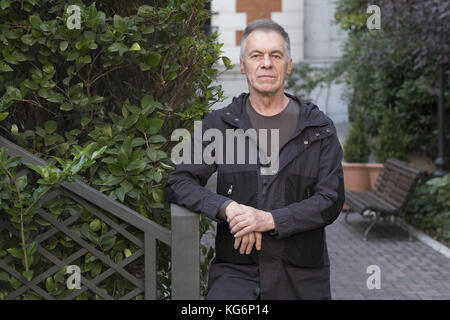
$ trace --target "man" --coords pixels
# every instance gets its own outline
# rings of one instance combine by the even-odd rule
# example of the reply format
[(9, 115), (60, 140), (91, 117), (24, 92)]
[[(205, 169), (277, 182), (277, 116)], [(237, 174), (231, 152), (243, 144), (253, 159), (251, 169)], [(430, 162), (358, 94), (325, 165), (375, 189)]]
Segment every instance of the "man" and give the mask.
[[(219, 129), (225, 138), (227, 130), (268, 129), (278, 129), (278, 144), (258, 142), (258, 150), (267, 156), (278, 152), (278, 164), (264, 162), (248, 163), (179, 164), (169, 177), (165, 190), (165, 200), (187, 207), (194, 212), (201, 212), (217, 222), (216, 255), (210, 266), (207, 299), (330, 299), (329, 262), (324, 228), (338, 217), (344, 202), (343, 174), (341, 165), (342, 150), (332, 121), (313, 104), (304, 102), (284, 92), (285, 77), (292, 71), (289, 37), (281, 26), (267, 19), (262, 19), (249, 24), (243, 34), (240, 65), (241, 71), (247, 78), (249, 94), (244, 93), (234, 99), (229, 106), (211, 113), (202, 122), (202, 131), (212, 128)], [(243, 152), (234, 143), (234, 138), (225, 142), (223, 149), (223, 158), (235, 151), (230, 159), (237, 159), (236, 151)], [(218, 173), (217, 194), (204, 188), (208, 179), (216, 170)], [(249, 151), (248, 143), (244, 152)]]

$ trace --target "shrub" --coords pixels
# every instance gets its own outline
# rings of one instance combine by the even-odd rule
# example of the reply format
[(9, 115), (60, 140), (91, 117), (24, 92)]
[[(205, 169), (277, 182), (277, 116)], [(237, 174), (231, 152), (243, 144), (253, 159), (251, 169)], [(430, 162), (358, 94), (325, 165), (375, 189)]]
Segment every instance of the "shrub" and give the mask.
[[(393, 109), (403, 121), (400, 126), (404, 133), (411, 137), (411, 142), (407, 147), (407, 153), (418, 152), (434, 159), (437, 155), (437, 124), (436, 111), (438, 96), (437, 61), (443, 62), (446, 73), (446, 82), (450, 83), (449, 60), (449, 46), (443, 39), (448, 38), (449, 28), (445, 28), (450, 18), (449, 7), (445, 1), (395, 0), (381, 0), (371, 3), (382, 7), (381, 30), (368, 30), (365, 24), (369, 16), (366, 12), (368, 2), (361, 0), (338, 0), (335, 15), (336, 22), (349, 34), (343, 48), (343, 57), (333, 66), (343, 77), (347, 88), (345, 98), (348, 104), (350, 122), (364, 105), (368, 133), (374, 137), (378, 134), (378, 129), (381, 125), (386, 106), (391, 105)], [(445, 122), (450, 122), (450, 89), (445, 90)], [(446, 144), (450, 144), (450, 135), (447, 131)]]
[(377, 140), (375, 151), (375, 155), (378, 162), (384, 163), (389, 158), (393, 157), (402, 160), (406, 160), (407, 152), (406, 152), (410, 138), (403, 132), (401, 123), (402, 122), (393, 110), (389, 108), (384, 115), (382, 123), (378, 131)]
[(366, 129), (364, 120), (362, 112), (360, 113), (352, 124), (352, 126), (346, 139), (344, 145), (344, 159), (346, 162), (367, 163), (370, 153), (369, 140), (369, 136)]
[[(206, 0), (147, 0), (70, 1), (81, 8), (81, 29), (68, 29), (66, 22), (70, 15), (65, 11), (70, 3), (60, 0), (28, 0), (20, 1), (2, 0), (0, 6), (0, 128), (6, 137), (55, 165), (55, 157), (68, 160), (79, 149), (93, 143), (92, 149), (97, 150), (106, 147), (106, 151), (91, 165), (78, 172), (78, 178), (102, 192), (165, 227), (170, 227), (170, 208), (164, 200), (162, 191), (169, 172), (174, 168), (169, 157), (172, 144), (169, 137), (175, 128), (193, 128), (193, 122), (209, 112), (211, 105), (222, 99), (223, 92), (220, 86), (212, 85), (218, 73), (215, 65), (221, 59), (221, 44), (217, 43), (217, 33), (211, 34), (205, 32), (204, 25), (209, 16), (209, 11), (204, 9)], [(170, 288), (166, 285), (170, 275), (169, 252), (166, 247), (158, 259), (158, 277), (164, 285), (158, 286), (159, 298), (170, 298)], [(88, 257), (82, 266), (82, 273), (99, 274), (105, 267)], [(124, 284), (110, 278), (105, 280), (105, 289), (114, 297), (120, 296)], [(77, 210), (76, 204), (61, 200), (53, 207)], [(85, 214), (82, 228), (87, 229), (94, 220), (94, 215)], [(230, 67), (228, 58), (222, 57), (226, 68)], [(125, 258), (117, 252), (116, 263)], [(0, 237), (0, 243), (8, 240)]]
[(450, 245), (450, 173), (442, 177), (429, 179), (426, 183), (420, 185), (416, 188), (412, 197), (406, 208), (407, 213), (406, 218), (407, 221), (423, 230), (448, 246)]

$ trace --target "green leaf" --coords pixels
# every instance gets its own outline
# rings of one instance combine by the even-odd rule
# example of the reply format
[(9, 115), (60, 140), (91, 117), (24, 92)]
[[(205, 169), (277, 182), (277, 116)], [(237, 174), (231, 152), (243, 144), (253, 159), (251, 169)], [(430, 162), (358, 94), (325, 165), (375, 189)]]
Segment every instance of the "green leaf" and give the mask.
[(115, 190), (115, 193), (118, 199), (122, 202), (124, 201), (125, 197), (125, 193), (124, 189), (120, 187)]
[(33, 255), (36, 252), (38, 245), (36, 241), (32, 241), (34, 242), (31, 242), (26, 245), (27, 249), (27, 254), (29, 257)]
[(79, 56), (79, 55), (78, 51), (71, 51), (68, 55), (66, 59), (68, 61), (72, 61), (76, 60)]
[(66, 102), (64, 103), (60, 106), (60, 110), (65, 111), (71, 111), (73, 108), (74, 107), (70, 104)]
[(4, 113), (0, 113), (0, 121), (4, 120), (5, 119), (6, 119), (9, 114), (8, 112), (2, 112)]
[(146, 59), (146, 63), (152, 67), (157, 67), (161, 59), (161, 55), (157, 53), (149, 53)]
[(122, 127), (126, 129), (130, 128), (138, 121), (139, 117), (138, 115), (134, 114), (126, 118), (121, 120), (118, 124), (118, 126)]
[(103, 237), (101, 241), (101, 245), (104, 250), (109, 250), (113, 247), (116, 242), (117, 237), (115, 236), (105, 236), (107, 237)]
[(164, 143), (166, 142), (166, 138), (160, 135), (154, 135), (156, 136), (152, 136), (149, 138), (149, 142), (152, 143)]
[(109, 53), (110, 52), (119, 52), (119, 55), (122, 56), (123, 54), (124, 53), (128, 51), (128, 47), (125, 45), (121, 43), (117, 43), (117, 42), (113, 44), (108, 48)]
[(228, 57), (224, 56), (223, 55), (222, 60), (226, 68), (228, 69), (232, 67), (231, 61)]
[(18, 157), (12, 157), (7, 160), (5, 164), (6, 169), (13, 168), (11, 167), (16, 167), (17, 165), (21, 163), (21, 158), (17, 156)]
[(95, 232), (99, 230), (100, 230), (101, 226), (101, 221), (98, 219), (94, 219), (89, 225), (89, 229), (90, 231)]
[(154, 134), (158, 133), (164, 123), (164, 120), (157, 118), (152, 118), (149, 120), (149, 124), (148, 133), (150, 134)]
[(129, 50), (132, 51), (140, 51), (141, 49), (140, 45), (138, 44), (140, 43), (135, 42), (130, 48)]
[(0, 71), (3, 72), (10, 72), (14, 70), (5, 62), (3, 61), (0, 61)]
[(0, 7), (3, 11), (4, 10), (10, 6), (10, 0), (1, 0), (0, 3)]
[(19, 133), (18, 126), (15, 124), (14, 123), (11, 127), (11, 133), (15, 135), (18, 135)]
[(5, 282), (9, 282), (10, 278), (8, 273), (4, 272), (0, 272), (0, 281)]
[(40, 25), (42, 24), (42, 21), (39, 16), (33, 15), (29, 17), (29, 20), (32, 26), (36, 29), (40, 29)]
[(21, 41), (25, 44), (30, 46), (34, 44), (36, 42), (36, 38), (34, 38), (32, 34), (26, 34), (21, 37)]
[(127, 258), (132, 255), (132, 251), (131, 253), (130, 248), (129, 250), (128, 248), (124, 250), (124, 254), (126, 258)]
[(103, 147), (93, 152), (91, 156), (91, 159), (95, 159), (97, 158), (104, 153), (107, 148), (107, 146), (103, 146)]
[(21, 91), (17, 88), (10, 86), (8, 86), (7, 89), (8, 98), (11, 100), (21, 100), (23, 97)]
[(168, 75), (168, 76), (167, 80), (171, 81), (173, 80), (177, 77), (177, 73), (173, 71)]
[(163, 190), (154, 188), (152, 191), (152, 195), (154, 200), (157, 202), (163, 202), (164, 200), (163, 194)]
[(62, 41), (59, 46), (59, 47), (61, 51), (65, 51), (67, 48), (69, 43), (66, 41)]
[(113, 20), (114, 27), (120, 32), (125, 34), (128, 29), (127, 21), (125, 19), (118, 15), (114, 15)]
[(145, 169), (147, 162), (141, 159), (136, 159), (129, 163), (126, 169), (129, 171), (138, 170), (138, 172), (136, 172), (136, 174), (141, 172)]
[(46, 280), (46, 285), (45, 283), (47, 291), (51, 293), (52, 292), (54, 291), (55, 287), (54, 282), (52, 278), (53, 277), (48, 277)]
[(152, 95), (145, 95), (141, 100), (141, 106), (143, 110), (141, 112), (144, 116), (151, 113), (156, 107), (156, 103)]
[(53, 120), (48, 120), (50, 121), (45, 122), (44, 129), (45, 127), (46, 132), (50, 134), (56, 131), (57, 127), (57, 122)]
[(45, 66), (44, 64), (43, 70), (45, 73), (49, 73), (49, 74), (55, 71), (55, 69), (53, 65), (51, 64), (46, 64)]
[(33, 270), (29, 270), (27, 271), (23, 271), (22, 274), (29, 282), (32, 279), (34, 271)]
[(85, 258), (85, 263), (90, 263), (96, 261), (98, 258), (94, 255), (90, 253), (88, 253)]
[(154, 178), (155, 182), (159, 183), (162, 179), (162, 173), (159, 171), (158, 171), (154, 173)]
[(112, 186), (119, 185), (124, 179), (124, 177), (122, 176), (111, 176), (107, 178), (106, 181), (104, 181), (102, 185), (108, 186)]
[(22, 176), (16, 179), (16, 183), (19, 190), (20, 191), (21, 191), (27, 186), (28, 180), (26, 175)]
[(22, 259), (24, 257), (23, 252), (24, 251), (18, 248), (8, 248), (10, 249), (5, 250), (9, 253), (14, 257), (20, 259)]
[(143, 34), (148, 34), (153, 33), (155, 29), (153, 25), (148, 25), (144, 26), (141, 30)]
[(81, 117), (80, 123), (83, 127), (88, 125), (91, 121), (90, 117), (84, 115), (84, 116)]
[(10, 279), (9, 283), (13, 288), (14, 289), (18, 289), (22, 284), (22, 282), (13, 277), (10, 277)]

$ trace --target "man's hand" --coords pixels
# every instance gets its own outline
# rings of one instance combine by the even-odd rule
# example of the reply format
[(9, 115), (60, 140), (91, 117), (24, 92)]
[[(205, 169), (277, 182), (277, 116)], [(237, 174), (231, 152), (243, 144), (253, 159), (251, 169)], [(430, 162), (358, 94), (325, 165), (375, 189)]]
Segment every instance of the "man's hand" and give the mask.
[(240, 254), (250, 254), (254, 244), (257, 251), (261, 250), (262, 234), (259, 232), (251, 232), (235, 239), (234, 248), (234, 249), (238, 249), (240, 244)]
[[(240, 254), (250, 254), (254, 245), (257, 251), (261, 250), (262, 236), (261, 232), (251, 232), (241, 236), (235, 238), (234, 249), (238, 249), (240, 245)], [(246, 206), (241, 205), (236, 202), (232, 202), (225, 208), (225, 213), (228, 222), (232, 221), (236, 216), (244, 214), (248, 210)]]
[(230, 208), (230, 214), (226, 214), (232, 234), (233, 233), (237, 239), (238, 238), (252, 232), (263, 232), (275, 229), (275, 225), (272, 214), (268, 212), (244, 205), (240, 205), (236, 203), (231, 203), (227, 208), (234, 204), (237, 204)]

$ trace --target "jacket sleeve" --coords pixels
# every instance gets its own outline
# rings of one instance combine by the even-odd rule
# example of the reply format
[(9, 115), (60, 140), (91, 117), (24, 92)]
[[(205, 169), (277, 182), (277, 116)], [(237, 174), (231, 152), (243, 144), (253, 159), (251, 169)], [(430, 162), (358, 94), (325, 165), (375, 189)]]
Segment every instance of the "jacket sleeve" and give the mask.
[(342, 209), (345, 199), (343, 174), (342, 165), (342, 158), (343, 152), (337, 136), (335, 134), (321, 141), (320, 159), (318, 177), (312, 196), (302, 201), (293, 203), (289, 205), (275, 210), (271, 210), (274, 220), (276, 228), (276, 232), (273, 236), (278, 239), (286, 238), (294, 234), (320, 228), (330, 224), (336, 220)]
[[(164, 199), (168, 202), (183, 206), (196, 213), (203, 213), (208, 217), (216, 221), (221, 221), (218, 215), (222, 206), (229, 198), (208, 190), (205, 186), (209, 178), (217, 169), (217, 164), (205, 164), (202, 158), (202, 164), (194, 164), (194, 140), (192, 137), (189, 142), (191, 145), (191, 160), (190, 164), (182, 163), (176, 166), (169, 176), (164, 191)], [(198, 142), (202, 144), (202, 153), (205, 146), (204, 142)], [(202, 128), (206, 127), (205, 123), (207, 118), (202, 123)]]

